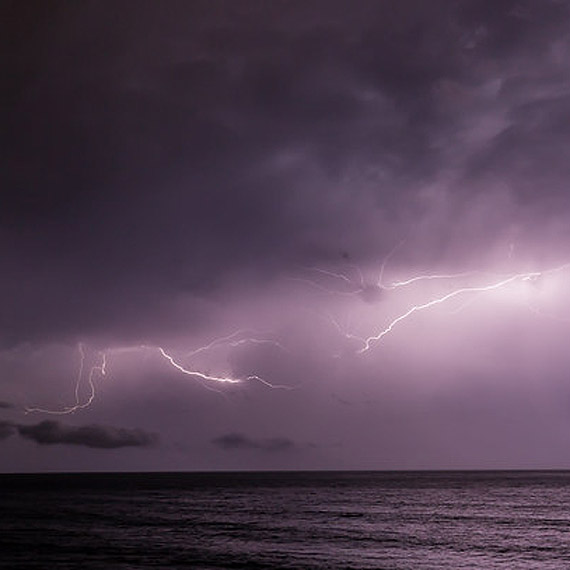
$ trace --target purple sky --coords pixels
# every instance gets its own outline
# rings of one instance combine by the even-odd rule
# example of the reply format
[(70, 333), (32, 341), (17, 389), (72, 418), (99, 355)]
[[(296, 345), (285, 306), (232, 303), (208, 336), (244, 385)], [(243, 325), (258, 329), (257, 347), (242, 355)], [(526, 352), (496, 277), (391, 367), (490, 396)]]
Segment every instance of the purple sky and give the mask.
[(570, 468), (570, 190), (570, 3), (564, 0), (231, 1), (28, 1), (3, 3), (3, 139), (0, 221), (0, 471), (72, 470)]

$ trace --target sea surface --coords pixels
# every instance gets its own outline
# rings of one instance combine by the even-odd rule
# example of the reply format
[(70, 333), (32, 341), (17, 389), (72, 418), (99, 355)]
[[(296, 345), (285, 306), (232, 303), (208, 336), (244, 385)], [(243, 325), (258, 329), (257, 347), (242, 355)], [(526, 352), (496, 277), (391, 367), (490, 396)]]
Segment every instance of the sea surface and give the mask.
[(0, 475), (0, 568), (140, 570), (149, 568), (174, 569), (435, 569), (492, 568), (549, 570), (570, 568), (570, 472), (260, 472)]

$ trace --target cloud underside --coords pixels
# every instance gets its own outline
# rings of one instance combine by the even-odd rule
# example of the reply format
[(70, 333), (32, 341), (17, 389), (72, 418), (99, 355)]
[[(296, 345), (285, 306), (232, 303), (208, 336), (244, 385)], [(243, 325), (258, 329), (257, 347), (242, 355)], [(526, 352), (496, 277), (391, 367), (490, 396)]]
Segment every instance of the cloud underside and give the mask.
[(0, 421), (0, 441), (6, 439), (14, 434), (16, 430), (15, 426), (12, 422)]
[(102, 449), (112, 449), (128, 447), (147, 447), (157, 443), (157, 436), (140, 429), (134, 429), (120, 428), (96, 424), (81, 426), (72, 426), (51, 420), (47, 420), (34, 424), (28, 425), (9, 422), (0, 422), (0, 439), (5, 439), (15, 434), (41, 445), (67, 444)]
[[(503, 445), (507, 457), (523, 439), (539, 453), (549, 446), (533, 433), (562, 434), (557, 410), (544, 425), (530, 413), (508, 425), (500, 423), (526, 409), (520, 393), (537, 403), (567, 401), (568, 270), (516, 281), (491, 293), (465, 292), (400, 319), (362, 355), (363, 339), (387, 329), (394, 318), (460, 287), (491, 283), (514, 273), (554, 268), (570, 261), (570, 0), (205, 0), (158, 2), (65, 2), (32, 0), (6, 3), (3, 87), (0, 124), (6, 139), (0, 176), (0, 417), (0, 435), (5, 447), (70, 457), (69, 445), (100, 450), (151, 446), (154, 435), (110, 426), (158, 426), (186, 445), (202, 445), (206, 454), (181, 467), (302, 463), (313, 440), (332, 465), (362, 465), (376, 448), (388, 449), (385, 465), (410, 465), (402, 457), (432, 455), (431, 466), (443, 465), (436, 446), (449, 439), (452, 457), (469, 454), (492, 431), (480, 457)], [(161, 346), (188, 370), (243, 380), (236, 385), (183, 374), (154, 347)], [(20, 408), (38, 402), (55, 413), (78, 408), (76, 414), (15, 417)], [(398, 284), (422, 275), (459, 273), (466, 277)], [(96, 466), (130, 454), (95, 452)], [(81, 411), (91, 395), (94, 406)]]
[[(567, 205), (566, 181), (570, 172), (566, 156), (570, 92), (567, 80), (567, 3), (505, 0), (492, 7), (483, 0), (407, 2), (234, 2), (209, 3), (176, 3), (166, 12), (155, 3), (104, 5), (80, 3), (53, 11), (48, 5), (33, 23), (24, 17), (21, 32), (33, 24), (33, 38), (15, 36), (9, 58), (19, 73), (8, 74), (6, 95), (13, 104), (4, 125), (8, 139), (1, 220), (3, 266), (1, 297), (12, 299), (0, 316), (0, 345), (91, 335), (149, 338), (167, 332), (199, 328), (214, 317), (202, 300), (223, 298), (244, 273), (257, 287), (309, 265), (343, 266), (345, 252), (355, 264), (378, 258), (408, 234), (424, 261), (432, 261), (453, 241), (477, 252), (517, 223), (540, 227)], [(183, 315), (180, 298), (191, 301)]]
[(284, 452), (293, 450), (296, 446), (294, 442), (287, 438), (280, 437), (261, 439), (252, 438), (240, 433), (229, 433), (211, 440), (215, 446), (224, 450), (257, 450), (263, 452)]

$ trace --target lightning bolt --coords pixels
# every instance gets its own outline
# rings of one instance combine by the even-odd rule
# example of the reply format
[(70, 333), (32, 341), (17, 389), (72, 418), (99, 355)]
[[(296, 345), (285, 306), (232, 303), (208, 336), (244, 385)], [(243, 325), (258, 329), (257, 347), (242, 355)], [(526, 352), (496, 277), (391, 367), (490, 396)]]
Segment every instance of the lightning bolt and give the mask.
[(157, 347), (160, 353), (174, 368), (187, 375), (197, 377), (209, 381), (232, 384), (237, 384), (241, 382), (240, 380), (232, 377), (209, 375), (196, 370), (189, 370), (180, 364), (169, 354), (161, 347)]
[[(516, 274), (510, 276), (490, 284), (479, 286), (463, 287), (452, 291), (444, 295), (421, 304), (415, 305), (394, 319), (383, 329), (379, 332), (366, 338), (362, 338), (363, 347), (357, 351), (360, 354), (368, 351), (376, 343), (391, 332), (398, 324), (412, 316), (414, 314), (444, 303), (449, 300), (464, 294), (473, 293), (483, 293), (502, 288), (516, 281), (528, 281), (547, 274), (558, 272), (570, 267), (570, 263), (552, 269), (541, 271), (534, 271)], [(441, 276), (426, 276), (426, 278), (436, 278)], [(350, 338), (356, 338), (353, 334)]]
[[(339, 322), (329, 313), (325, 313), (324, 316), (343, 337), (348, 340), (355, 340), (362, 344), (365, 342), (365, 339), (357, 335), (350, 333), (343, 329)], [(333, 356), (335, 358), (340, 358), (342, 354), (338, 353)]]
[(67, 406), (59, 410), (55, 410), (38, 407), (24, 407), (25, 413), (33, 413), (37, 412), (54, 415), (65, 415), (75, 413), (75, 412), (89, 407), (95, 399), (96, 392), (94, 378), (96, 373), (102, 376), (106, 375), (107, 358), (104, 352), (99, 353), (101, 360), (100, 364), (92, 366), (87, 377), (88, 394), (86, 400), (82, 402), (80, 394), (84, 375), (85, 353), (83, 344), (79, 343), (78, 348), (80, 355), (80, 363), (74, 391), (75, 397), (75, 404)]
[[(490, 274), (479, 271), (466, 271), (455, 273), (445, 273), (423, 274), (405, 279), (392, 281), (389, 285), (384, 283), (384, 274), (389, 261), (396, 252), (406, 241), (405, 239), (395, 245), (382, 261), (379, 271), (377, 280), (375, 284), (366, 284), (363, 273), (359, 267), (351, 264), (359, 277), (358, 281), (351, 279), (347, 274), (317, 267), (307, 268), (322, 275), (336, 279), (350, 285), (353, 290), (347, 291), (330, 289), (318, 282), (308, 279), (297, 279), (323, 291), (339, 295), (358, 296), (365, 300), (369, 299), (373, 300), (381, 298), (377, 295), (382, 291), (393, 290), (409, 286), (422, 281), (442, 281)], [(328, 319), (337, 331), (348, 340), (356, 340), (363, 345), (356, 353), (361, 354), (370, 350), (372, 346), (391, 332), (400, 323), (417, 313), (431, 308), (457, 297), (471, 293), (476, 294), (473, 298), (469, 299), (458, 309), (453, 312), (458, 312), (473, 302), (479, 297), (492, 290), (503, 288), (516, 281), (527, 281), (534, 280), (543, 275), (560, 271), (570, 267), (570, 262), (556, 268), (540, 271), (532, 271), (512, 274), (490, 284), (478, 286), (467, 286), (456, 289), (440, 297), (413, 306), (391, 321), (386, 327), (375, 334), (365, 338), (345, 331), (331, 314), (327, 314)], [(540, 316), (549, 316), (537, 308), (527, 303), (528, 308)], [(512, 243), (509, 252), (510, 259), (515, 248)]]
[(385, 257), (382, 262), (379, 271), (377, 283), (377, 287), (384, 288), (383, 282), (383, 278), (386, 266), (392, 257), (400, 247), (404, 244), (406, 240), (402, 240), (393, 247)]
[(386, 286), (387, 289), (394, 289), (412, 284), (421, 281), (438, 280), (453, 279), (472, 276), (477, 274), (477, 272), (471, 271), (469, 272), (463, 272), (452, 274), (435, 274), (421, 275), (410, 278), (405, 280), (392, 282), (390, 285)]
[[(196, 370), (189, 369), (184, 366), (175, 360), (174, 357), (161, 347), (157, 347), (160, 354), (176, 369), (186, 375), (198, 378), (210, 382), (226, 384), (240, 384), (246, 381), (255, 381), (260, 383), (269, 388), (290, 390), (295, 387), (285, 385), (273, 384), (257, 375), (249, 375), (244, 378), (238, 378), (231, 376), (220, 376), (212, 375)], [(243, 339), (243, 342), (271, 342), (269, 341), (260, 341), (256, 339)], [(230, 345), (235, 347), (235, 344)]]
[(233, 347), (248, 343), (257, 344), (272, 344), (284, 350), (286, 350), (281, 344), (276, 341), (269, 339), (261, 339), (249, 336), (239, 339), (239, 336), (250, 334), (258, 334), (257, 332), (247, 329), (240, 329), (226, 336), (220, 337), (213, 340), (209, 343), (185, 354), (185, 357), (189, 358), (197, 355), (201, 353), (209, 351), (219, 346), (227, 345)]
[(348, 291), (336, 289), (332, 289), (320, 283), (310, 279), (300, 278), (292, 278), (293, 280), (307, 283), (312, 286), (325, 292), (338, 295), (357, 296), (363, 296), (367, 291), (378, 290), (392, 290), (422, 281), (439, 280), (446, 280), (472, 276), (478, 273), (474, 271), (467, 271), (449, 274), (424, 274), (403, 280), (398, 281), (394, 281), (389, 284), (384, 284), (384, 274), (389, 261), (400, 247), (406, 242), (402, 240), (393, 247), (385, 257), (382, 262), (379, 269), (377, 281), (374, 283), (367, 283), (364, 277), (364, 273), (358, 265), (352, 264), (348, 266), (355, 270), (359, 280), (353, 279), (346, 274), (341, 272), (337, 272), (317, 267), (309, 267), (308, 270), (318, 273), (322, 275), (342, 281), (352, 288)]
[[(81, 342), (78, 346), (80, 361), (74, 389), (74, 403), (59, 409), (51, 409), (40, 407), (25, 407), (25, 413), (42, 413), (60, 415), (71, 414), (91, 406), (96, 396), (96, 380), (107, 375), (108, 359), (109, 355), (129, 352), (154, 351), (170, 366), (178, 372), (196, 380), (206, 389), (222, 394), (215, 386), (228, 386), (254, 382), (271, 389), (292, 390), (298, 386), (274, 384), (256, 374), (237, 376), (230, 374), (212, 374), (194, 366), (190, 366), (187, 362), (201, 355), (225, 348), (234, 348), (248, 344), (258, 345), (271, 344), (284, 351), (289, 352), (282, 344), (251, 329), (239, 329), (230, 334), (215, 339), (204, 345), (189, 351), (179, 357), (163, 346), (141, 345), (105, 349), (97, 352), (98, 362), (90, 367), (87, 373), (85, 346)], [(308, 269), (327, 278), (332, 279), (351, 287), (350, 291), (336, 291), (323, 286), (317, 282), (301, 279), (328, 293), (355, 296), (359, 295), (365, 300), (368, 289), (395, 290), (426, 281), (447, 281), (478, 276), (478, 280), (484, 277), (488, 283), (468, 285), (463, 281), (461, 286), (429, 300), (413, 305), (394, 318), (381, 330), (366, 337), (346, 332), (332, 315), (327, 314), (328, 320), (340, 334), (350, 341), (354, 341), (360, 345), (354, 354), (363, 354), (369, 351), (403, 322), (416, 314), (442, 305), (455, 298), (468, 297), (463, 307), (489, 292), (505, 288), (517, 282), (533, 281), (543, 276), (562, 271), (570, 267), (570, 263), (549, 269), (529, 271), (499, 276), (489, 283), (492, 273), (479, 271), (466, 271), (455, 273), (422, 274), (384, 284), (383, 278), (387, 262), (397, 249), (399, 243), (382, 262), (376, 284), (366, 284), (363, 273), (357, 266), (350, 265), (355, 271), (357, 279), (352, 278), (350, 273), (335, 272), (315, 267)], [(525, 303), (530, 310), (542, 316), (548, 316), (529, 303)]]
[[(347, 283), (351, 285), (353, 284), (353, 280), (346, 275), (342, 273), (338, 273), (327, 270), (317, 267), (311, 267), (310, 270), (320, 273), (327, 276), (342, 280)], [(360, 274), (360, 268), (359, 271)]]
[[(140, 345), (129, 347), (111, 348), (99, 352), (100, 363), (91, 367), (87, 376), (86, 382), (88, 390), (87, 397), (82, 402), (81, 395), (85, 374), (85, 348), (83, 343), (79, 343), (78, 348), (80, 360), (74, 391), (75, 400), (74, 404), (58, 409), (52, 409), (40, 407), (25, 407), (25, 413), (42, 413), (56, 415), (64, 415), (71, 414), (91, 406), (96, 396), (95, 375), (103, 376), (107, 375), (108, 355), (150, 350), (158, 352), (173, 368), (186, 375), (197, 379), (207, 389), (219, 393), (212, 385), (219, 384), (241, 384), (245, 381), (255, 381), (270, 389), (292, 390), (296, 387), (286, 385), (274, 384), (257, 375), (253, 374), (242, 378), (220, 375), (214, 375), (188, 368), (182, 364), (164, 348), (160, 346)], [(221, 346), (237, 347), (248, 343), (255, 344), (271, 344), (278, 347), (282, 350), (288, 350), (280, 343), (271, 339), (252, 337), (239, 338), (239, 336), (251, 331), (239, 330), (231, 334), (215, 339), (209, 343), (187, 353), (185, 357), (191, 357), (214, 349)]]

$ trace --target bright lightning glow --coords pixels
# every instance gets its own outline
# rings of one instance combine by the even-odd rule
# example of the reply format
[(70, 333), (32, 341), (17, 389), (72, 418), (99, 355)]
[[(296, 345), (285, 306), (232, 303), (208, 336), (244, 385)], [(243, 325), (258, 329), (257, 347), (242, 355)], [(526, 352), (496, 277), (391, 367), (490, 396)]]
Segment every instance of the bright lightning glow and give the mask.
[(203, 373), (199, 371), (187, 369), (180, 364), (174, 360), (174, 358), (165, 351), (162, 347), (158, 347), (159, 352), (163, 357), (169, 361), (172, 366), (184, 374), (191, 376), (195, 376), (204, 380), (222, 383), (237, 384), (241, 382), (240, 380), (235, 378), (222, 376), (214, 376)]
[[(88, 391), (87, 398), (82, 402), (81, 397), (82, 387), (85, 374), (85, 361), (86, 357), (84, 345), (80, 342), (78, 349), (80, 356), (80, 362), (74, 390), (75, 403), (60, 409), (51, 409), (39, 407), (25, 407), (25, 413), (31, 413), (35, 412), (56, 415), (66, 415), (90, 407), (96, 396), (95, 375), (103, 376), (107, 375), (108, 355), (115, 354), (155, 350), (174, 368), (185, 375), (194, 377), (207, 389), (219, 393), (212, 385), (219, 384), (241, 384), (245, 381), (254, 381), (272, 389), (291, 390), (295, 387), (272, 383), (255, 374), (241, 378), (230, 376), (208, 374), (199, 370), (187, 368), (162, 347), (158, 346), (140, 345), (129, 347), (114, 348), (99, 352), (101, 360), (100, 364), (92, 366), (86, 380)], [(239, 330), (231, 334), (217, 339), (186, 354), (186, 358), (209, 351), (221, 346), (228, 346), (234, 348), (246, 344), (271, 344), (286, 352), (286, 348), (276, 341), (269, 339), (253, 337), (238, 338), (239, 336), (251, 331)]]
[(411, 278), (405, 280), (392, 282), (390, 285), (386, 286), (387, 289), (393, 289), (408, 285), (419, 281), (432, 280), (441, 280), (458, 278), (471, 276), (477, 274), (477, 272), (461, 272), (463, 273), (449, 274), (435, 274), (421, 275)]
[(397, 250), (406, 242), (402, 240), (386, 255), (381, 264), (379, 269), (377, 281), (373, 283), (365, 280), (363, 272), (359, 266), (354, 264), (349, 264), (348, 267), (353, 268), (359, 279), (352, 279), (347, 274), (317, 267), (308, 267), (309, 270), (320, 274), (343, 282), (350, 286), (351, 290), (333, 289), (311, 279), (299, 278), (293, 278), (293, 280), (307, 283), (312, 286), (325, 292), (338, 295), (358, 296), (366, 302), (376, 302), (380, 300), (384, 290), (392, 290), (422, 281), (441, 280), (446, 280), (472, 276), (477, 274), (477, 272), (472, 271), (449, 274), (425, 274), (399, 281), (394, 281), (389, 284), (384, 284), (384, 274), (388, 263)]
[[(363, 347), (357, 351), (360, 355), (369, 350), (377, 342), (392, 331), (396, 325), (416, 313), (433, 307), (441, 304), (455, 297), (469, 293), (483, 293), (502, 288), (514, 282), (521, 281), (528, 281), (533, 280), (543, 275), (561, 271), (569, 267), (570, 264), (565, 264), (556, 268), (543, 271), (537, 271), (515, 274), (493, 283), (487, 285), (464, 287), (454, 290), (444, 295), (421, 304), (415, 305), (394, 319), (383, 329), (378, 333), (362, 339)], [(437, 277), (426, 276), (426, 278), (435, 278)], [(352, 334), (350, 338), (355, 338)]]
[[(367, 302), (383, 301), (383, 292), (396, 290), (427, 281), (450, 281), (461, 278), (461, 286), (453, 289), (441, 295), (408, 307), (376, 333), (363, 336), (346, 332), (332, 314), (326, 314), (328, 320), (341, 335), (351, 343), (361, 345), (352, 353), (361, 354), (369, 351), (400, 324), (417, 313), (438, 307), (455, 298), (463, 299), (463, 304), (452, 312), (458, 312), (474, 301), (493, 291), (505, 290), (511, 300), (518, 301), (536, 314), (564, 322), (568, 321), (546, 313), (529, 301), (529, 295), (545, 286), (552, 288), (560, 285), (552, 284), (546, 285), (540, 282), (539, 278), (570, 268), (570, 263), (549, 269), (529, 271), (498, 276), (490, 282), (492, 273), (480, 271), (466, 271), (458, 273), (422, 274), (384, 284), (383, 280), (387, 262), (398, 246), (395, 247), (382, 262), (376, 283), (366, 283), (362, 270), (351, 264), (351, 272), (343, 273), (313, 267), (308, 269), (328, 280), (334, 280), (338, 286), (342, 283), (345, 290), (330, 289), (317, 281), (298, 279), (311, 285), (324, 292), (358, 297)], [(51, 409), (40, 407), (27, 407), (24, 411), (60, 415), (71, 414), (91, 406), (96, 396), (96, 380), (107, 374), (109, 356), (126, 352), (139, 353), (144, 350), (158, 353), (162, 359), (178, 372), (199, 382), (206, 389), (223, 394), (217, 387), (255, 382), (272, 389), (293, 390), (294, 386), (274, 384), (256, 374), (241, 376), (225, 373), (212, 374), (196, 364), (196, 357), (220, 350), (227, 350), (248, 344), (257, 345), (268, 344), (288, 353), (288, 349), (278, 342), (250, 329), (240, 329), (230, 334), (217, 338), (206, 344), (178, 356), (166, 348), (154, 345), (140, 345), (127, 347), (111, 348), (96, 353), (99, 362), (88, 367), (85, 347), (80, 342), (78, 349), (80, 356), (79, 366), (74, 389), (74, 403), (59, 409)], [(528, 283), (533, 286), (512, 287), (516, 283)], [(487, 280), (486, 284), (479, 284), (482, 279)], [(334, 358), (340, 358), (342, 354), (334, 354)]]
[[(246, 334), (251, 331), (240, 329), (226, 336), (215, 339), (209, 343), (185, 354), (186, 357), (192, 357), (204, 352), (211, 350), (216, 347), (228, 344), (231, 346), (236, 346), (236, 342), (239, 343), (243, 343), (249, 341), (253, 341), (253, 339), (246, 338), (236, 341), (232, 340), (241, 335)], [(266, 342), (272, 342), (271, 340)]]
[[(185, 367), (178, 362), (168, 353), (161, 347), (157, 347), (160, 354), (175, 368), (186, 375), (195, 377), (210, 382), (226, 384), (240, 384), (246, 381), (256, 381), (271, 389), (278, 389), (291, 390), (295, 387), (285, 385), (273, 384), (257, 375), (249, 375), (243, 378), (238, 378), (231, 376), (218, 376), (207, 374), (197, 370), (192, 370)], [(237, 346), (246, 342), (261, 343), (272, 343), (280, 346), (272, 341), (253, 339), (248, 338), (234, 343), (228, 343), (232, 346)]]

